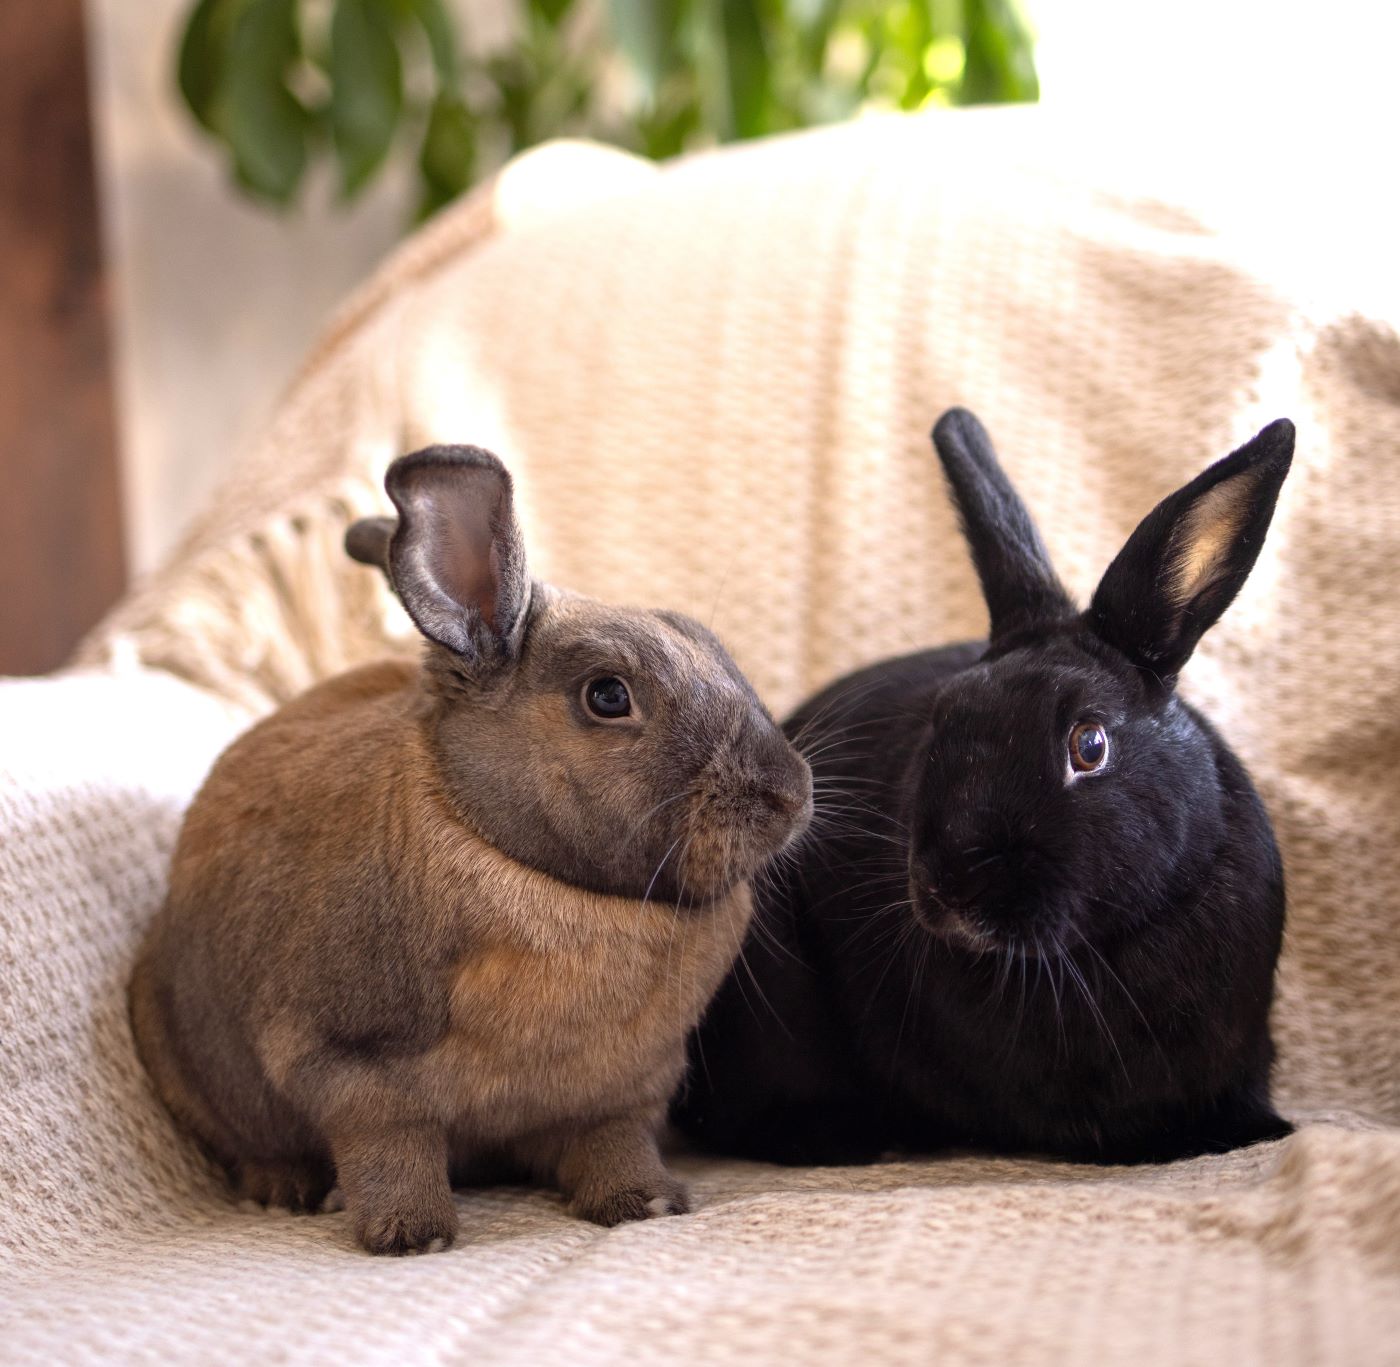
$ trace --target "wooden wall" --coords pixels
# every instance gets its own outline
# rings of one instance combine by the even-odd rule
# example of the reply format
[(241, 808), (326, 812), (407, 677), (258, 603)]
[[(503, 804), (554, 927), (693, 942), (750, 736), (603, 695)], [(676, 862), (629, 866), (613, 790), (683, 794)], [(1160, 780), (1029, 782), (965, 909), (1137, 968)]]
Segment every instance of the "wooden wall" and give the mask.
[(81, 0), (5, 0), (0, 32), (0, 367), (0, 674), (37, 673), (56, 667), (121, 590), (123, 579), (119, 482), (104, 279), (95, 187)]

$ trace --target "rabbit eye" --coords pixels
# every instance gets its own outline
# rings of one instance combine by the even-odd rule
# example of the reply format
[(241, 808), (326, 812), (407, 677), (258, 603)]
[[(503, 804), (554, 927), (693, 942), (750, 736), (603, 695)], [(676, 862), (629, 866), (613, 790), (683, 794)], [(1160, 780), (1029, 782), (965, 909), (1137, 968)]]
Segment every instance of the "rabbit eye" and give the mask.
[(1071, 765), (1077, 772), (1087, 772), (1100, 768), (1107, 757), (1108, 743), (1106, 732), (1098, 723), (1086, 722), (1076, 725), (1070, 735), (1069, 750)]
[(594, 716), (606, 720), (615, 720), (629, 715), (631, 711), (631, 698), (626, 683), (611, 675), (590, 680), (584, 687), (584, 701), (587, 708)]

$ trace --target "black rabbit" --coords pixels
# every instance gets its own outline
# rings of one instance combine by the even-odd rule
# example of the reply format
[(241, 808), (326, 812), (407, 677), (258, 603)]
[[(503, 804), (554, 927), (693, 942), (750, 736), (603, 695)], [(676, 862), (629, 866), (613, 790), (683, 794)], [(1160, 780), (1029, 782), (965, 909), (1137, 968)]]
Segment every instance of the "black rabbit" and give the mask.
[(789, 865), (772, 876), (746, 950), (691, 1040), (689, 1081), (672, 1114), (694, 1141), (714, 1150), (785, 1162), (864, 1162), (890, 1149), (988, 1148), (1107, 1163), (1169, 1160), (1284, 1136), (1292, 1129), (1271, 1106), (1269, 1012), (1284, 920), (1283, 870), (1268, 817), (1243, 767), (1215, 729), (1173, 691), (1178, 672), (1244, 583), (1259, 552), (1293, 454), (1294, 427), (1279, 420), (1161, 503), (1140, 525), (1104, 575), (1087, 612), (1078, 613), (1054, 574), (1035, 528), (972, 414), (951, 410), (933, 433), (990, 611), (990, 641), (950, 646), (878, 664), (837, 682), (800, 708), (785, 727), (810, 757), (819, 791), (841, 804), (840, 825), (817, 826)]

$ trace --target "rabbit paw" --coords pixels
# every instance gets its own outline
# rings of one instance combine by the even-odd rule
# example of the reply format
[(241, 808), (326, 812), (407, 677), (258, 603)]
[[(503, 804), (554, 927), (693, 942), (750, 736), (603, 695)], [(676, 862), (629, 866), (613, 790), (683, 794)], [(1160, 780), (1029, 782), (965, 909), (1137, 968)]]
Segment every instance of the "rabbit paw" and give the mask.
[(443, 1251), (454, 1243), (457, 1231), (457, 1217), (455, 1207), (449, 1202), (445, 1208), (433, 1207), (368, 1214), (356, 1222), (356, 1238), (369, 1253), (377, 1255), (400, 1256)]
[(238, 1165), (234, 1178), (237, 1195), (241, 1200), (253, 1202), (260, 1206), (285, 1208), (297, 1213), (317, 1212), (321, 1208), (332, 1185), (331, 1173), (324, 1165), (309, 1163), (266, 1163), (244, 1162)]
[(574, 1212), (582, 1218), (604, 1226), (613, 1226), (626, 1222), (689, 1213), (690, 1207), (687, 1192), (679, 1182), (669, 1178), (646, 1186), (624, 1187), (609, 1191), (587, 1200), (574, 1201)]

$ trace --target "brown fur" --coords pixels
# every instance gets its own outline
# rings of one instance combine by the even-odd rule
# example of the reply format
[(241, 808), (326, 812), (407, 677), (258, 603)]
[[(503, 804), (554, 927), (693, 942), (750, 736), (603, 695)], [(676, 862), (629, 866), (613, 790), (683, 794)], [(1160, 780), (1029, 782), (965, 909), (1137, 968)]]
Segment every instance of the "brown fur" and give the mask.
[[(611, 609), (534, 585), (525, 607), (503, 599), (491, 617), (520, 623), (499, 667), (432, 643), (423, 669), (393, 662), (369, 666), (319, 685), (252, 729), (221, 756), (189, 811), (174, 854), (168, 900), (151, 927), (131, 980), (131, 1017), (140, 1054), (171, 1112), (227, 1170), (243, 1196), (314, 1209), (337, 1182), (364, 1247), (394, 1254), (448, 1245), (457, 1231), (449, 1176), (509, 1172), (556, 1183), (578, 1213), (604, 1223), (686, 1210), (685, 1194), (658, 1157), (655, 1132), (683, 1068), (685, 1038), (736, 954), (752, 911), (747, 875), (806, 823), (811, 777), (712, 638), (686, 619)], [(640, 710), (621, 727), (578, 715), (579, 653), (584, 675), (629, 671)], [(512, 531), (500, 517), (455, 523), (457, 540)], [(456, 577), (472, 594), (491, 590), (495, 581), (465, 568)]]

